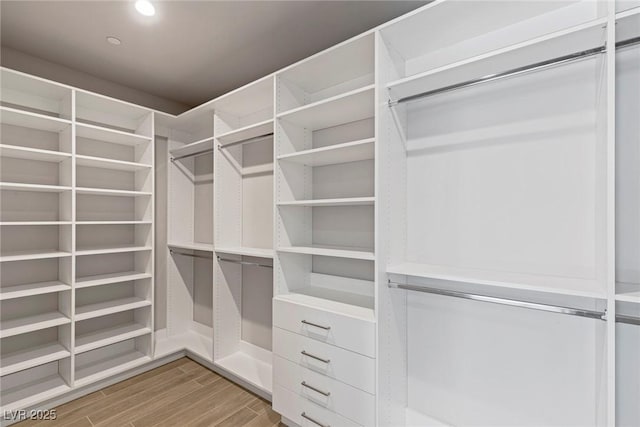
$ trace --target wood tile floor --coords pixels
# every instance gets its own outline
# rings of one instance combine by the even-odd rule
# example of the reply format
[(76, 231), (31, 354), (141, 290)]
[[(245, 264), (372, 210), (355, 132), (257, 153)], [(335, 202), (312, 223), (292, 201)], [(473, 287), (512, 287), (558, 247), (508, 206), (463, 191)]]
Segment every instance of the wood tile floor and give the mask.
[(41, 421), (27, 420), (14, 425), (20, 427), (93, 427), (148, 427), (155, 426), (206, 427), (210, 426), (231, 427), (270, 427), (280, 425), (280, 416), (272, 410), (269, 403), (188, 358), (183, 358), (57, 407), (57, 420)]

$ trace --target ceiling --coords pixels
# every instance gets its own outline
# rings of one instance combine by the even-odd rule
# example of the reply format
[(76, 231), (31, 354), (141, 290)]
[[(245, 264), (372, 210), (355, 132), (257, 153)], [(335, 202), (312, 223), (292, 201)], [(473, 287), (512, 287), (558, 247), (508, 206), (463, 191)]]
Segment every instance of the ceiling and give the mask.
[[(415, 1), (155, 1), (157, 15), (149, 18), (137, 14), (132, 1), (13, 1), (2, 0), (0, 4), (2, 45), (94, 76), (190, 106), (195, 106), (407, 12), (426, 3)], [(106, 36), (115, 36), (123, 42), (119, 47), (107, 43)]]

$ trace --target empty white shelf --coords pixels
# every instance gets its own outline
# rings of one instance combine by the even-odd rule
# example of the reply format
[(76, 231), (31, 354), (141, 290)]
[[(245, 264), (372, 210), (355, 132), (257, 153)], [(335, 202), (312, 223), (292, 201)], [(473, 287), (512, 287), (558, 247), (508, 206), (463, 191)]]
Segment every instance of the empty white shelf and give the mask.
[(142, 220), (132, 220), (130, 221), (126, 220), (121, 221), (77, 221), (76, 224), (79, 225), (148, 225), (152, 223), (152, 221)]
[(226, 371), (230, 374), (248, 383), (262, 391), (268, 393), (272, 393), (272, 365), (256, 358), (249, 354), (241, 351), (239, 351), (215, 361), (214, 364)]
[(273, 119), (264, 121), (234, 130), (221, 134), (216, 137), (222, 146), (229, 144), (254, 138), (273, 132)]
[(0, 182), (0, 190), (26, 191), (35, 192), (60, 192), (67, 191), (71, 190), (71, 187), (65, 186), (46, 185), (36, 184), (17, 183), (5, 182)]
[(0, 262), (16, 261), (33, 260), (40, 259), (57, 258), (71, 256), (72, 254), (68, 252), (54, 250), (48, 249), (50, 250), (43, 250), (37, 251), (33, 250), (29, 251), (21, 251), (9, 252), (5, 253), (0, 256)]
[(196, 242), (169, 242), (168, 245), (171, 248), (177, 248), (182, 249), (202, 251), (213, 252), (213, 246), (212, 244)]
[(66, 225), (70, 225), (73, 223), (70, 221), (1, 221), (0, 226), (53, 226)]
[(214, 142), (213, 137), (207, 137), (207, 138), (191, 143), (182, 146), (172, 150), (170, 150), (170, 154), (174, 157), (188, 156), (200, 152), (209, 150), (213, 150)]
[(375, 153), (374, 145), (375, 137), (363, 140), (355, 141), (302, 151), (279, 156), (278, 160), (298, 163), (314, 167), (374, 159)]
[(13, 411), (30, 407), (66, 393), (70, 388), (59, 375), (54, 375), (43, 379), (39, 379), (12, 389), (2, 390), (2, 409), (5, 411)]
[(2, 287), (0, 289), (0, 301), (5, 300), (30, 296), (51, 293), (63, 291), (72, 289), (69, 285), (59, 281), (49, 281), (47, 282), (41, 282), (10, 286)]
[(374, 296), (362, 295), (345, 291), (316, 286), (305, 286), (294, 290), (292, 292), (320, 299), (334, 301), (341, 304), (356, 306), (371, 310), (374, 309)]
[(250, 247), (216, 247), (215, 250), (216, 252), (239, 255), (256, 257), (267, 258), (273, 258), (273, 250), (271, 249), (256, 248)]
[(70, 323), (70, 319), (63, 315), (61, 312), (56, 311), (37, 315), (3, 321), (0, 327), (0, 338), (4, 338), (48, 328)]
[(305, 200), (282, 202), (277, 203), (278, 206), (291, 206), (314, 207), (327, 207), (350, 206), (360, 206), (373, 205), (375, 202), (375, 197), (356, 197), (352, 198), (326, 199)]
[(206, 336), (193, 330), (189, 330), (179, 335), (175, 335), (160, 338), (158, 334), (155, 335), (156, 341), (154, 355), (155, 359), (163, 357), (182, 351), (186, 350), (193, 353), (206, 360), (212, 362), (212, 353), (213, 345), (211, 336)]
[(55, 117), (7, 107), (0, 106), (0, 123), (5, 124), (53, 132), (59, 132), (70, 126), (71, 122), (68, 120)]
[(387, 267), (387, 273), (454, 282), (523, 290), (592, 298), (606, 298), (606, 291), (594, 280), (580, 279), (505, 272), (498, 272), (486, 270), (414, 263), (404, 263)]
[(616, 300), (624, 302), (629, 302), (636, 303), (640, 304), (640, 284), (632, 283), (626, 283), (618, 282), (616, 285)]
[(10, 158), (20, 159), (41, 161), (53, 163), (58, 163), (64, 160), (72, 158), (70, 153), (40, 149), (4, 144), (0, 144), (0, 156)]
[(152, 250), (152, 246), (128, 245), (118, 245), (120, 246), (106, 247), (84, 248), (79, 248), (76, 252), (76, 256), (92, 255), (107, 254), (129, 252), (148, 251)]
[(96, 157), (81, 155), (76, 155), (76, 163), (78, 166), (82, 166), (113, 170), (132, 171), (136, 171), (150, 169), (152, 165), (140, 163), (125, 161)]
[(78, 354), (123, 341), (151, 333), (151, 329), (140, 324), (132, 323), (133, 324), (120, 325), (111, 328), (77, 336), (75, 342), (75, 354)]
[(76, 125), (76, 137), (91, 139), (123, 145), (134, 146), (143, 143), (151, 141), (151, 138), (141, 135), (90, 124), (77, 122)]
[(80, 387), (107, 378), (111, 377), (117, 374), (139, 366), (152, 360), (151, 358), (138, 351), (134, 350), (125, 354), (85, 366), (78, 367), (76, 371), (75, 387)]
[(138, 297), (129, 297), (120, 299), (107, 301), (99, 303), (80, 306), (76, 307), (76, 313), (75, 320), (79, 321), (111, 314), (135, 309), (151, 305), (151, 301)]
[(374, 97), (374, 85), (369, 85), (365, 87), (358, 89), (311, 104), (282, 113), (277, 117), (310, 130), (315, 130), (327, 128), (342, 124), (373, 117), (375, 108)]
[(41, 346), (5, 355), (0, 360), (0, 376), (8, 375), (26, 369), (63, 359), (70, 356), (71, 353), (59, 343), (55, 342)]
[(298, 289), (296, 292), (282, 295), (277, 295), (274, 299), (291, 302), (296, 304), (325, 310), (337, 313), (344, 316), (358, 318), (370, 322), (375, 322), (374, 309), (358, 304), (351, 304), (330, 299), (315, 295), (310, 294), (322, 291), (313, 290), (308, 293), (298, 293)]
[(334, 257), (354, 259), (365, 260), (375, 260), (374, 252), (370, 250), (362, 248), (355, 248), (319, 245), (312, 245), (308, 246), (298, 246), (280, 247), (276, 250), (283, 252), (304, 254)]
[(150, 196), (153, 194), (150, 192), (127, 190), (108, 189), (96, 188), (76, 187), (76, 194), (95, 195), (127, 197), (146, 196)]
[(79, 277), (76, 280), (76, 288), (83, 288), (125, 282), (150, 278), (153, 276), (148, 273), (144, 273), (133, 271), (128, 271), (126, 272), (122, 272), (105, 274)]

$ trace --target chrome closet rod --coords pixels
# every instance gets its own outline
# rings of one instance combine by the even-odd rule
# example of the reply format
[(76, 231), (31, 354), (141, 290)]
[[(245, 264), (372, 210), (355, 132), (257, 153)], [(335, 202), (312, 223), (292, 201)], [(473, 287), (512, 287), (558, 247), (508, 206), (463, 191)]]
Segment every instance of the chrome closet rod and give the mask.
[(589, 318), (602, 320), (606, 320), (606, 311), (598, 311), (543, 304), (498, 297), (474, 294), (458, 291), (449, 290), (399, 283), (388, 280), (389, 287), (440, 295), (465, 299), (530, 309)]
[(605, 52), (606, 46), (599, 46), (599, 47), (577, 52), (547, 60), (501, 72), (466, 81), (404, 97), (394, 101), (389, 99), (388, 103), (390, 107), (403, 103), (412, 101), (437, 94), (451, 91), (466, 87), (474, 86), (479, 84), (497, 80), (508, 77), (531, 72), (587, 58)]
[(640, 36), (639, 36), (637, 37), (636, 37), (621, 41), (616, 43), (616, 47), (617, 49), (626, 47), (640, 43)]
[(616, 322), (636, 325), (640, 325), (640, 317), (637, 317), (625, 315), (616, 315)]
[(218, 256), (217, 257), (218, 261), (222, 261), (227, 262), (234, 263), (242, 265), (250, 266), (254, 266), (268, 268), (272, 268), (274, 267), (270, 265), (253, 262), (243, 261), (233, 259), (225, 258)]
[(214, 258), (210, 257), (201, 255), (191, 254), (183, 252), (175, 251), (170, 249), (170, 254), (176, 254), (190, 257), (207, 259), (211, 260)]
[(176, 157), (172, 157), (171, 160), (173, 162), (180, 159), (195, 156), (197, 156), (209, 153), (213, 151), (213, 149), (211, 148), (209, 149), (203, 150), (189, 154), (187, 154), (180, 156)]
[(227, 148), (232, 146), (250, 143), (259, 141), (265, 139), (274, 135), (274, 134), (275, 133), (272, 132), (258, 136), (242, 140), (219, 146), (219, 148)]

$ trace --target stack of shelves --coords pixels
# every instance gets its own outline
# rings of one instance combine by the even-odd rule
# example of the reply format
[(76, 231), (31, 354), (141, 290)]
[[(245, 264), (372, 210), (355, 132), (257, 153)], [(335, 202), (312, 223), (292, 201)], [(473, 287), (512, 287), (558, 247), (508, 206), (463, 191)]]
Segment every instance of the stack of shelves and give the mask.
[(215, 161), (215, 216), (216, 220), (215, 243), (216, 261), (214, 271), (214, 364), (231, 376), (264, 396), (269, 396), (272, 390), (271, 335), (271, 300), (273, 296), (272, 264), (273, 252), (273, 119), (274, 110), (273, 95), (274, 86), (273, 77), (268, 77), (232, 92), (213, 102), (216, 152)]
[(54, 397), (69, 390), (72, 383), (71, 363), (72, 207), (72, 93), (71, 89), (20, 74), (1, 70), (2, 84), (0, 114), (1, 133), (0, 150), (0, 234), (2, 238), (0, 244), (0, 371), (2, 386), (2, 410), (18, 409), (47, 398)]

